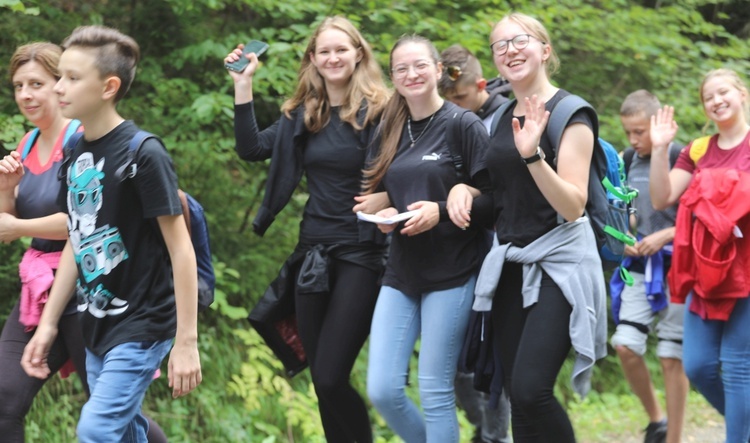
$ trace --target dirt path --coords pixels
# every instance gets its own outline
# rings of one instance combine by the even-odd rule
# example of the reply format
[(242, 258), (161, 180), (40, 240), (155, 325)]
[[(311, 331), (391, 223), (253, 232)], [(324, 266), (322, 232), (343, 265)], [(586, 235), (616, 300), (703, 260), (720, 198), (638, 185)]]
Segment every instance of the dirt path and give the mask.
[[(684, 427), (682, 443), (724, 443), (725, 439), (725, 435), (724, 422), (722, 417), (712, 409), (697, 411), (693, 410), (688, 412), (687, 422)], [(581, 443), (642, 443), (644, 436), (643, 431), (637, 431), (625, 434), (603, 435), (595, 440), (581, 441)]]

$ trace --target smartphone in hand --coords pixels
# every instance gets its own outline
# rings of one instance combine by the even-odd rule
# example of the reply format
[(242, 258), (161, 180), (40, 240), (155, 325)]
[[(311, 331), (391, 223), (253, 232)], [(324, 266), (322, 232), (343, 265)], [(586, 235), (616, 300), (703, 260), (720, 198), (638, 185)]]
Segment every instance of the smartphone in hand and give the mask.
[(240, 59), (234, 62), (225, 64), (225, 68), (236, 72), (242, 72), (246, 67), (249, 63), (249, 60), (245, 56), (250, 53), (255, 53), (259, 57), (268, 49), (269, 45), (264, 42), (256, 40), (252, 40), (245, 45)]

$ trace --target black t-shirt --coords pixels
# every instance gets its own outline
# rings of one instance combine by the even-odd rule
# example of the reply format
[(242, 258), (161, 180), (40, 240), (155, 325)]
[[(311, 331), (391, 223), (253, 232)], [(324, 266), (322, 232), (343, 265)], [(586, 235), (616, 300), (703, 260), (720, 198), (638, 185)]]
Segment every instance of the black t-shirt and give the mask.
[(115, 346), (126, 342), (164, 340), (175, 336), (176, 318), (171, 262), (157, 222), (156, 216), (180, 214), (182, 210), (177, 191), (177, 178), (169, 155), (158, 141), (150, 139), (143, 144), (137, 158), (137, 175), (133, 178), (119, 177), (116, 171), (129, 160), (128, 145), (139, 128), (127, 120), (99, 139), (91, 142), (82, 139), (72, 154), (66, 168), (66, 186), (62, 186), (57, 202), (68, 215), (68, 227), (78, 269), (77, 298), (86, 346), (97, 355), (102, 355)]
[[(487, 155), (487, 165), (494, 188), (493, 192), (498, 217), (495, 224), (495, 229), (500, 243), (509, 243), (523, 248), (558, 225), (558, 214), (542, 194), (517, 150), (514, 140), (512, 126), (513, 110), (509, 110), (501, 117), (496, 131), (491, 140)], [(540, 145), (546, 156), (545, 161), (556, 170), (556, 154), (545, 130), (541, 138)], [(585, 111), (579, 111), (573, 115), (568, 124), (582, 123), (593, 129), (593, 124)], [(561, 89), (545, 104), (546, 110), (551, 111), (562, 98), (571, 94)], [(522, 127), (524, 123), (524, 116), (518, 118)]]
[[(438, 223), (432, 230), (415, 236), (403, 236), (399, 233), (403, 223), (394, 231), (383, 284), (393, 287), (404, 293), (415, 296), (427, 292), (452, 288), (463, 284), (477, 269), (479, 261), (478, 252), (478, 230), (473, 229), (461, 230), (449, 220)], [(412, 136), (419, 139), (413, 147), (405, 125), (396, 155), (383, 180), (383, 184), (391, 200), (392, 205), (400, 212), (405, 212), (408, 205), (418, 201), (445, 202), (450, 190), (457, 182), (457, 175), (446, 139), (446, 127), (455, 112), (463, 112), (455, 105), (445, 100), (443, 107), (436, 113), (432, 122), (427, 126), (429, 119), (412, 122)], [(485, 167), (485, 153), (488, 141), (487, 131), (477, 116), (468, 112), (461, 120), (459, 139), (465, 168), (472, 177)]]
[(330, 121), (320, 132), (309, 136), (304, 152), (304, 167), (307, 179), (309, 197), (305, 207), (300, 229), (300, 238), (303, 243), (341, 244), (355, 244), (359, 242), (359, 230), (357, 226), (358, 221), (352, 209), (355, 204), (354, 197), (360, 194), (361, 188), (362, 171), (366, 156), (365, 147), (360, 145), (358, 136), (351, 125), (339, 119), (339, 107), (334, 107), (331, 112)]

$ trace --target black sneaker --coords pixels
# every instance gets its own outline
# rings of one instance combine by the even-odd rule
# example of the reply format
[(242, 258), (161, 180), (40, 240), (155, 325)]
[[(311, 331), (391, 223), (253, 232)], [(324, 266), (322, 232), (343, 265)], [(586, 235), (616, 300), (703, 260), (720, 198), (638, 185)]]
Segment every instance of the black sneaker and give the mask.
[(645, 434), (644, 443), (663, 443), (666, 441), (667, 429), (667, 423), (666, 419), (656, 422), (651, 422), (645, 429)]

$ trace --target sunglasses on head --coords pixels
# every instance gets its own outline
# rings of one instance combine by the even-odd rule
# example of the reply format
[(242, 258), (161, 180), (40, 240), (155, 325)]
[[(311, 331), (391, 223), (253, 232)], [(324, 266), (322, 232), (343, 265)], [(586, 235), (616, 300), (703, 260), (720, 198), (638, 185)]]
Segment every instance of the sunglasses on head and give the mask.
[(450, 80), (454, 82), (458, 80), (462, 74), (462, 70), (461, 67), (457, 66), (447, 66), (446, 71), (448, 76)]

